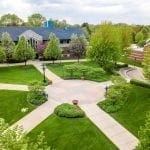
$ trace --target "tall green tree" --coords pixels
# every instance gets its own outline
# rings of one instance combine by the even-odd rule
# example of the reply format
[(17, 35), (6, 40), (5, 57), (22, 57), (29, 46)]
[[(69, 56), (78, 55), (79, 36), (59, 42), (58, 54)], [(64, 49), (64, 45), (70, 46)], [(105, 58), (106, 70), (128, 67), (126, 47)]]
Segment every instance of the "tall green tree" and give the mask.
[(4, 62), (6, 58), (5, 52), (3, 47), (0, 46), (0, 62)]
[(4, 49), (6, 57), (7, 62), (9, 62), (13, 57), (13, 53), (15, 48), (15, 44), (9, 34), (9, 33), (6, 32), (2, 34), (1, 41), (1, 45)]
[(123, 26), (120, 26), (118, 30), (120, 30), (120, 34), (119, 32), (120, 36), (121, 44), (122, 55), (127, 56), (131, 53), (131, 49), (129, 48), (132, 42), (132, 28), (126, 25), (121, 25)]
[(23, 21), (23, 20), (16, 15), (14, 14), (6, 14), (2, 16), (1, 15), (0, 21), (0, 25), (5, 26), (17, 26), (22, 25)]
[(0, 118), (0, 149), (3, 150), (50, 150), (50, 148), (45, 140), (44, 132), (41, 132), (41, 134), (37, 135), (37, 139), (34, 142), (30, 140), (24, 132), (23, 134), (23, 131), (21, 127), (19, 127), (9, 128), (9, 126), (5, 121), (4, 119)]
[(103, 69), (107, 71), (111, 71), (111, 69), (113, 69), (117, 61), (120, 58), (121, 52), (120, 53), (121, 48), (121, 44), (119, 36), (119, 33), (112, 24), (111, 22), (103, 22), (95, 31), (91, 36), (88, 50), (87, 51), (87, 57), (92, 60), (98, 63)]
[(148, 40), (146, 39), (150, 38), (150, 27), (148, 26), (144, 26), (141, 31), (143, 33), (144, 39), (144, 40)]
[(61, 50), (60, 45), (60, 41), (59, 40), (54, 33), (50, 33), (49, 40), (48, 44), (44, 52), (44, 56), (46, 59), (50, 59), (53, 60), (53, 64), (54, 62), (54, 61), (60, 58), (62, 53)]
[(55, 27), (62, 28), (68, 27), (69, 26), (66, 20), (54, 20), (54, 23)]
[(14, 58), (19, 61), (24, 61), (25, 62), (25, 66), (26, 66), (27, 60), (32, 59), (36, 56), (35, 55), (34, 51), (31, 46), (26, 40), (25, 37), (21, 37), (19, 40), (18, 44), (16, 46), (14, 53)]
[(85, 22), (85, 24), (84, 22), (81, 26), (88, 34), (88, 38), (90, 36), (92, 32), (89, 24)]
[(146, 76), (149, 81), (150, 79), (150, 47), (146, 47), (144, 51), (144, 58), (143, 62), (144, 68), (143, 68), (145, 76)]
[(79, 63), (79, 59), (85, 54), (87, 46), (87, 41), (84, 35), (81, 35), (79, 38), (76, 34), (72, 34), (70, 44), (70, 49), (75, 56), (77, 57)]
[(38, 27), (42, 26), (43, 22), (47, 19), (40, 14), (38, 13), (34, 13), (36, 14), (32, 14), (32, 15), (28, 17), (28, 25), (31, 26)]
[(137, 33), (135, 37), (135, 39), (136, 43), (140, 46), (144, 46), (144, 36), (142, 32), (141, 31)]

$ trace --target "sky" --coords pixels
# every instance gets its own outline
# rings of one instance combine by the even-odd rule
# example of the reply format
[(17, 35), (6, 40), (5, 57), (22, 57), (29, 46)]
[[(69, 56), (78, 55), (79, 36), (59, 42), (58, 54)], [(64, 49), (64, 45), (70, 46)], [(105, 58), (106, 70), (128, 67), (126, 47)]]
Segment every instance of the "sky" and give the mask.
[(113, 22), (114, 23), (118, 23), (123, 22), (121, 23), (136, 24), (146, 24), (150, 25), (150, 0), (0, 0), (0, 16), (7, 13), (14, 13), (16, 14), (23, 19), (26, 20), (28, 16), (34, 13), (40, 13), (48, 19), (50, 18), (54, 19), (58, 19), (61, 20), (66, 19), (68, 23), (73, 24), (82, 24), (83, 22), (87, 22), (91, 24), (97, 24), (103, 21), (108, 20)]

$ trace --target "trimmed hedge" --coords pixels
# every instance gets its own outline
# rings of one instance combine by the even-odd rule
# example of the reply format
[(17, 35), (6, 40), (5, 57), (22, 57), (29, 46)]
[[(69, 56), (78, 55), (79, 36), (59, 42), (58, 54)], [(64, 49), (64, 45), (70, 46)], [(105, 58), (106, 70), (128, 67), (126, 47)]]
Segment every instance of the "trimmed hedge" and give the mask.
[(88, 67), (84, 65), (75, 63), (76, 64), (65, 65), (64, 68), (65, 72), (66, 72), (68, 73), (70, 78), (78, 78), (83, 77), (87, 78), (91, 76), (94, 77), (96, 77), (101, 76), (106, 74), (106, 72), (101, 68), (96, 68)]
[(67, 103), (63, 103), (65, 104), (62, 104), (56, 107), (54, 111), (55, 114), (60, 117), (73, 118), (80, 118), (85, 116), (84, 110), (83, 112), (80, 107), (76, 105), (72, 105)]
[(124, 63), (122, 64), (116, 64), (116, 68), (119, 68), (117, 69), (128, 67), (128, 64)]
[(141, 86), (146, 88), (150, 88), (150, 83), (149, 83), (142, 81), (134, 79), (131, 79), (130, 82), (132, 84), (136, 84), (134, 85)]

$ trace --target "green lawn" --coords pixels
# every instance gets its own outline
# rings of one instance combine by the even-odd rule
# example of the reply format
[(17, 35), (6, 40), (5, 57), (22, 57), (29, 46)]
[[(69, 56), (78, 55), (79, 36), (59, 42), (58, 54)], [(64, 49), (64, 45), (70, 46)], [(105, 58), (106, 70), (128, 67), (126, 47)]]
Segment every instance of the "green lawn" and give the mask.
[(150, 111), (150, 89), (137, 86), (133, 85), (132, 86), (132, 90), (130, 98), (128, 99), (126, 103), (121, 110), (115, 113), (110, 114), (119, 122), (131, 132), (136, 136), (138, 136), (138, 131), (140, 127), (140, 126), (144, 125), (147, 111)]
[(99, 130), (96, 126), (92, 124), (90, 120), (86, 118), (75, 118), (71, 119), (65, 118), (61, 118), (53, 114), (53, 115), (50, 116), (38, 126), (29, 133), (29, 137), (30, 135), (31, 139), (35, 139), (40, 132), (43, 131), (45, 132), (46, 139), (49, 145), (53, 148), (57, 150), (99, 150), (101, 149), (106, 150), (110, 150), (117, 149)]
[(22, 84), (27, 84), (34, 80), (42, 81), (43, 79), (43, 77), (41, 73), (37, 70), (36, 69), (34, 66), (30, 65), (26, 66), (27, 67), (23, 66), (18, 66), (4, 67), (0, 67), (0, 83), (7, 83)]
[(28, 103), (26, 99), (27, 97), (27, 92), (21, 91), (14, 91), (4, 90), (0, 90), (0, 118), (4, 118), (7, 123), (12, 124), (20, 119), (28, 113), (28, 112), (25, 113), (21, 112), (21, 109), (26, 107), (30, 109), (28, 110), (31, 111), (36, 107)]
[[(65, 63), (61, 63), (63, 64), (58, 63), (52, 64), (47, 64), (47, 68), (57, 75), (61, 77), (62, 78), (66, 79), (70, 79), (70, 77), (66, 75), (68, 75), (68, 73), (65, 73), (67, 72), (63, 69), (64, 65), (74, 64), (76, 62), (67, 62)], [(87, 78), (85, 79), (99, 82), (103, 81), (106, 81), (111, 79), (113, 75), (108, 74), (104, 74), (106, 75), (95, 77), (92, 76), (94, 75), (88, 76), (85, 77)], [(84, 62), (80, 62), (80, 64), (90, 67), (94, 68), (98, 68), (101, 67), (97, 64), (93, 62), (86, 61)], [(82, 75), (77, 72), (74, 72), (74, 77), (72, 78), (76, 79), (80, 79), (81, 76)]]

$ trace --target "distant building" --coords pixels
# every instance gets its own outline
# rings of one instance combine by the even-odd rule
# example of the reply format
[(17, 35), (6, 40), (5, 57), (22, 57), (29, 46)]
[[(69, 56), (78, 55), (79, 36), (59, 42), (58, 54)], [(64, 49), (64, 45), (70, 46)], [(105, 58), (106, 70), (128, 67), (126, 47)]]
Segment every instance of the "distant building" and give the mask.
[(57, 28), (53, 27), (53, 22), (49, 20), (49, 21), (44, 22), (44, 27), (0, 27), (0, 40), (2, 35), (5, 32), (9, 33), (14, 42), (17, 43), (20, 37), (24, 36), (35, 50), (37, 50), (37, 52), (44, 51), (42, 50), (46, 47), (47, 41), (48, 43), (50, 33), (54, 33), (60, 41), (61, 47), (63, 51), (62, 53), (65, 58), (73, 57), (71, 52), (69, 48), (69, 43), (71, 39), (71, 35), (73, 34), (77, 34), (79, 36), (85, 34), (85, 32), (80, 28), (70, 27), (62, 29), (61, 28)]
[(142, 48), (137, 46), (136, 44), (132, 44), (131, 46), (131, 50), (132, 50), (131, 54), (129, 58), (136, 61), (142, 61), (144, 56), (144, 47), (142, 47)]
[(132, 51), (130, 57), (129, 58), (133, 60), (140, 61), (142, 62), (144, 57), (144, 51), (146, 51), (149, 47), (150, 49), (150, 39), (149, 39), (145, 42), (147, 43), (143, 46), (145, 47), (140, 47), (135, 44), (132, 44), (131, 47)]

